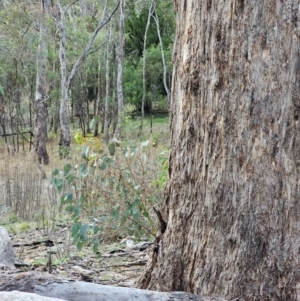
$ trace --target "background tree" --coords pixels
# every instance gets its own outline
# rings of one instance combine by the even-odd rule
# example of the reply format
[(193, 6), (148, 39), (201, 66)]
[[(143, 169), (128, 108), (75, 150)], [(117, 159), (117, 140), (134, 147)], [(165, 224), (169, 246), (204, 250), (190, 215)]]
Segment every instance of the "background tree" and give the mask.
[(297, 289), (300, 285), (299, 260), (300, 236), (299, 173), (300, 151), (299, 126), (300, 65), (299, 40), (299, 1), (290, 2), (270, 0), (266, 1), (187, 1), (175, 0), (177, 17), (171, 111), (171, 152), (169, 164), (169, 177), (161, 213), (161, 232), (156, 239), (156, 246), (152, 254), (152, 259), (140, 281), (140, 287), (168, 291), (185, 291), (210, 295), (218, 295), (226, 299), (263, 300), (299, 300)]
[[(36, 121), (33, 115), (42, 106), (36, 106), (35, 95), (39, 98), (42, 86), (46, 90), (48, 118), (39, 118), (44, 122), (44, 131), (48, 130), (50, 139), (56, 139), (61, 120), (67, 142), (71, 140), (70, 123), (75, 128), (81, 127), (84, 136), (88, 131), (88, 123), (95, 114), (104, 129), (105, 74), (106, 40), (105, 33), (99, 32), (87, 56), (82, 56), (101, 18), (105, 1), (100, 6), (97, 0), (75, 1), (52, 1), (51, 18), (42, 19), (46, 29), (47, 41), (37, 54), (38, 45), (41, 41), (40, 19), (35, 17), (40, 14), (40, 2), (8, 0), (0, 4), (0, 34), (1, 38), (0, 53), (0, 84), (4, 93), (0, 95), (1, 114), (0, 119), (0, 130), (11, 153), (19, 150), (20, 143), (28, 142), (28, 148), (42, 146)], [(163, 83), (163, 68), (160, 43), (155, 22), (151, 21), (147, 37), (147, 46), (143, 54), (144, 33), (146, 26), (149, 6), (152, 0), (135, 1), (128, 0), (122, 14), (120, 9), (120, 18), (114, 16), (111, 35), (113, 49), (109, 68), (111, 99), (115, 109), (115, 97), (123, 93), (123, 102), (126, 107), (126, 111), (141, 110), (142, 94), (142, 69), (143, 56), (147, 56), (146, 77), (145, 113), (150, 113), (152, 107), (156, 110), (167, 109), (167, 95)], [(174, 16), (171, 0), (156, 0), (156, 9), (165, 56), (167, 69), (171, 71), (171, 51), (173, 42)], [(116, 60), (112, 58), (120, 56), (118, 69), (122, 68), (123, 78), (117, 77), (122, 84), (115, 84), (114, 77), (117, 71)], [(111, 121), (114, 128), (119, 115), (114, 108), (111, 112)], [(65, 25), (60, 28), (60, 17), (59, 2), (64, 13)], [(117, 4), (118, 0), (109, 0), (108, 11), (113, 11)], [(65, 30), (65, 47), (62, 51), (63, 35), (59, 29)], [(122, 43), (125, 39), (124, 58), (121, 58)], [(170, 85), (171, 73), (166, 72), (166, 81)], [(102, 68), (98, 71), (99, 56), (102, 57)], [(64, 60), (60, 61), (59, 56), (60, 49), (64, 54)], [(35, 130), (36, 139), (32, 142), (32, 134)], [(42, 84), (42, 78), (47, 78), (47, 83)], [(65, 84), (61, 85), (62, 72)], [(60, 119), (60, 104), (63, 112)], [(124, 23), (124, 34), (122, 34), (122, 23)], [(61, 139), (60, 144), (65, 146)], [(126, 18), (122, 19), (123, 14)]]
[(144, 116), (144, 110), (146, 94), (146, 56), (147, 38), (148, 32), (150, 25), (151, 17), (153, 13), (155, 8), (154, 5), (155, 5), (153, 0), (150, 4), (148, 14), (147, 21), (145, 29), (144, 37), (143, 52), (143, 73), (142, 71), (143, 79), (143, 91), (141, 109), (141, 124), (140, 131), (142, 132)]
[[(36, 74), (35, 70), (36, 66), (36, 52), (38, 39), (33, 25), (33, 21), (40, 12), (40, 8), (27, 1), (17, 3), (9, 1), (5, 3), (1, 3), (2, 7), (0, 13), (0, 37), (1, 41), (0, 46), (0, 83), (4, 91), (0, 96), (0, 127), (6, 146), (7, 151), (12, 154), (18, 151), (21, 143), (24, 150), (24, 141), (31, 142), (31, 135), (32, 122), (31, 105), (34, 101), (35, 83)], [(31, 148), (31, 143), (29, 143), (29, 148)]]
[(167, 100), (169, 106), (170, 104), (170, 93), (167, 81), (167, 63), (166, 65), (164, 50), (163, 43), (161, 35), (160, 27), (159, 23), (159, 19), (155, 8), (153, 13), (152, 16), (156, 24), (158, 39), (159, 37), (159, 42), (161, 50), (162, 61), (163, 67), (163, 82), (166, 94), (167, 94)]
[(46, 78), (47, 64), (47, 26), (46, 24), (49, 13), (51, 2), (50, 0), (42, 0), (41, 3), (42, 13), (42, 17), (39, 21), (39, 42), (37, 54), (37, 66), (35, 102), (34, 103), (35, 118), (34, 125), (34, 148), (37, 155), (38, 161), (40, 163), (49, 164), (49, 158), (46, 145), (47, 135), (47, 82)]
[(104, 125), (105, 141), (107, 145), (109, 142), (110, 137), (109, 132), (110, 120), (109, 120), (111, 117), (110, 110), (111, 86), (111, 79), (110, 70), (111, 54), (112, 50), (111, 49), (111, 24), (108, 24), (106, 28), (106, 43), (107, 47), (106, 48), (106, 75), (105, 80), (106, 84), (105, 91), (105, 98), (104, 119)]
[(74, 1), (64, 8), (59, 2), (60, 16), (60, 28), (61, 38), (59, 55), (61, 67), (61, 95), (60, 116), (60, 120), (61, 136), (59, 144), (61, 148), (61, 155), (65, 156), (65, 152), (68, 153), (68, 149), (70, 146), (70, 132), (67, 114), (68, 95), (71, 82), (78, 68), (84, 60), (89, 54), (89, 52), (97, 35), (104, 25), (109, 22), (111, 18), (118, 8), (119, 4), (113, 9), (112, 13), (108, 13), (107, 1), (103, 10), (102, 18), (98, 22), (97, 26), (91, 35), (88, 42), (83, 51), (70, 71), (69, 76), (67, 73), (66, 50), (66, 13), (70, 7), (74, 2)]
[(119, 31), (119, 35), (118, 56), (118, 62), (117, 83), (117, 90), (118, 108), (117, 125), (116, 130), (114, 134), (114, 137), (118, 140), (119, 140), (121, 135), (122, 119), (122, 115), (124, 107), (123, 85), (123, 68), (124, 62), (125, 40), (125, 35), (124, 31), (125, 21), (125, 0), (121, 0), (120, 3), (120, 10)]

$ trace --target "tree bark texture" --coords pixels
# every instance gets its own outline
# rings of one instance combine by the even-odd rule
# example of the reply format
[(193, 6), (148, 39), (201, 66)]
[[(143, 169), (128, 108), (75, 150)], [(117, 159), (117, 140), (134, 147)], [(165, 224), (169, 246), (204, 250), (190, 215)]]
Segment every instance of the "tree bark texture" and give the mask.
[(37, 54), (37, 65), (36, 86), (36, 90), (34, 106), (35, 115), (34, 126), (34, 138), (35, 136), (34, 145), (35, 152), (37, 155), (38, 163), (49, 164), (49, 157), (47, 151), (46, 145), (47, 139), (47, 85), (46, 81), (47, 57), (47, 32), (46, 21), (44, 20), (49, 13), (50, 4), (48, 0), (43, 0), (42, 3), (42, 13), (45, 15), (40, 19), (39, 34), (39, 42)]
[(173, 61), (174, 65), (172, 89), (171, 118), (171, 151), (169, 165), (169, 178), (162, 207), (162, 217), (165, 222), (153, 253), (152, 260), (139, 283), (142, 288), (167, 291), (180, 290), (207, 295), (217, 295), (227, 298), (242, 297), (246, 300), (300, 300), (295, 288), (300, 286), (300, 266), (299, 261), (300, 239), (300, 182), (299, 178), (300, 164), (300, 10), (300, 1), (258, 0), (245, 1), (241, 0), (175, 0), (177, 15), (177, 25)]

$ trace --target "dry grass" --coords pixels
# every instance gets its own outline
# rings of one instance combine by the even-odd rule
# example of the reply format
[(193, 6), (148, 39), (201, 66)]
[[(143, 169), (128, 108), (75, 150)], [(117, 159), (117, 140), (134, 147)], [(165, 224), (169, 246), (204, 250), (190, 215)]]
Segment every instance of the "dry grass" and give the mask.
[(57, 194), (55, 190), (50, 188), (49, 184), (51, 177), (52, 169), (57, 166), (63, 166), (67, 160), (59, 160), (57, 149), (57, 141), (50, 141), (47, 146), (50, 159), (50, 164), (43, 167), (47, 175), (47, 179), (42, 179), (42, 175), (34, 156), (33, 152), (25, 151), (18, 153), (11, 154), (7, 152), (7, 146), (0, 143), (0, 205), (1, 211), (12, 212), (21, 219), (30, 221), (35, 220), (37, 216), (54, 220), (57, 213)]
[[(50, 160), (49, 165), (43, 167), (48, 179), (42, 179), (42, 175), (33, 153), (28, 151), (29, 147), (25, 145), (26, 152), (15, 153), (14, 156), (7, 152), (7, 147), (0, 138), (0, 211), (7, 212), (6, 216), (2, 214), (1, 220), (9, 217), (9, 212), (24, 220), (34, 221), (38, 220), (42, 227), (44, 234), (50, 234), (54, 229), (59, 214), (57, 204), (59, 196), (55, 189), (50, 188), (50, 183), (53, 168), (62, 169), (68, 162), (74, 167), (82, 162), (81, 153), (83, 146), (79, 145), (72, 141), (70, 154), (69, 158), (61, 160), (58, 153), (58, 137), (52, 136), (47, 143), (47, 148)], [(157, 197), (161, 197), (162, 191), (158, 191), (157, 187), (151, 186), (157, 176), (158, 166), (152, 165), (154, 158), (168, 143), (169, 128), (168, 124), (154, 124), (153, 129), (156, 133), (152, 136), (158, 136), (159, 147), (151, 150), (146, 161), (142, 159), (141, 154), (131, 158), (127, 158), (120, 156), (117, 163), (119, 165), (114, 169), (108, 169), (103, 172), (98, 171), (97, 174), (91, 174), (85, 179), (77, 183), (74, 193), (77, 198), (84, 189), (89, 195), (85, 209), (86, 217), (90, 217), (92, 213), (97, 214), (97, 216), (108, 216), (112, 208), (118, 206), (123, 206), (125, 199), (110, 185), (103, 182), (104, 176), (108, 179), (117, 178), (122, 168), (127, 167), (129, 174), (127, 176), (133, 178), (131, 182), (124, 178), (125, 183), (133, 194), (134, 186), (130, 187), (131, 183), (135, 183), (143, 186), (142, 190), (143, 192), (142, 198), (144, 203), (151, 194), (156, 194)], [(126, 137), (134, 138), (132, 134), (138, 132), (139, 122), (136, 122), (127, 132), (123, 131)], [(116, 229), (116, 225), (112, 222), (104, 229), (105, 235), (111, 237), (121, 232), (111, 233), (112, 229)], [(149, 135), (149, 125), (146, 121), (143, 135), (138, 139), (142, 140)], [(125, 144), (131, 142), (126, 140)]]

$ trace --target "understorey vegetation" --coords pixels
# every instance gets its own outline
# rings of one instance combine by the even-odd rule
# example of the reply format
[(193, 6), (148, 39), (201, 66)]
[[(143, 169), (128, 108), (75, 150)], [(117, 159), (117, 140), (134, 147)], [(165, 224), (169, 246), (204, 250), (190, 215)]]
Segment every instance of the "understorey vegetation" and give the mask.
[(83, 148), (81, 154), (82, 160), (74, 164), (68, 163), (60, 169), (56, 168), (52, 171), (51, 186), (56, 188), (60, 196), (58, 200), (58, 207), (67, 211), (72, 222), (71, 235), (79, 250), (86, 244), (92, 244), (94, 251), (97, 252), (99, 242), (117, 239), (133, 235), (136, 239), (147, 238), (152, 240), (156, 234), (157, 228), (157, 218), (153, 209), (155, 205), (161, 202), (163, 194), (163, 189), (167, 181), (168, 159), (168, 151), (166, 147), (161, 147), (152, 135), (149, 140), (124, 143), (113, 142), (107, 147), (99, 147), (98, 142), (92, 137), (83, 141), (77, 137), (81, 145), (86, 144)]

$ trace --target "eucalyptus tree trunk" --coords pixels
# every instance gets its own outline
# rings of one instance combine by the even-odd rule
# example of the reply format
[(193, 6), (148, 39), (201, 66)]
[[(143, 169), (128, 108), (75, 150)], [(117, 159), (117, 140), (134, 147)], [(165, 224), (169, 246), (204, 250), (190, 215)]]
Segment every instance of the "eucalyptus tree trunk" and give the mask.
[(111, 115), (110, 122), (110, 126), (112, 126), (112, 129), (113, 137), (115, 137), (114, 134), (116, 132), (118, 121), (118, 96), (116, 87), (117, 87), (118, 68), (118, 64), (116, 56), (116, 50), (117, 46), (115, 42), (114, 41), (112, 52), (113, 50), (112, 58), (113, 56), (113, 61), (111, 65), (112, 67), (112, 94), (110, 110), (110, 117)]
[(266, 0), (247, 1), (175, 0), (177, 15), (177, 26), (173, 60), (174, 66), (171, 97), (171, 149), (169, 165), (169, 177), (161, 210), (158, 214), (161, 222), (151, 260), (139, 284), (143, 288), (168, 291), (183, 291), (219, 296), (227, 299), (250, 300), (300, 300), (300, 265), (299, 261), (300, 239), (300, 187), (299, 183), (300, 161), (300, 50), (300, 0), (292, 1)]
[(124, 105), (123, 88), (123, 66), (124, 62), (125, 40), (124, 30), (125, 20), (125, 0), (120, 0), (120, 11), (119, 32), (119, 37), (118, 58), (118, 65), (117, 82), (116, 86), (117, 86), (118, 112), (117, 110), (117, 124), (116, 129), (114, 133), (114, 138), (118, 140), (120, 139), (121, 135), (122, 121), (122, 117)]
[(47, 61), (48, 54), (47, 49), (47, 34), (46, 19), (49, 13), (50, 5), (50, 0), (42, 0), (42, 12), (43, 16), (39, 22), (39, 42), (37, 54), (37, 64), (36, 85), (36, 89), (34, 105), (35, 116), (34, 123), (34, 149), (37, 156), (38, 162), (41, 164), (49, 164), (49, 158), (46, 145), (47, 139), (47, 81), (46, 79)]
[[(52, 97), (50, 104), (52, 110), (48, 111), (48, 115), (49, 114), (51, 119), (50, 126), (50, 130), (52, 130), (56, 134), (58, 133), (59, 125), (59, 113), (60, 99), (55, 98), (57, 97)], [(58, 46), (59, 36), (59, 30), (56, 28), (52, 33), (52, 40), (54, 51), (55, 53), (56, 51)], [(55, 59), (54, 59), (52, 63), (52, 72), (55, 73), (59, 73), (59, 65)], [(59, 90), (60, 84), (59, 82), (55, 81), (53, 81), (51, 85), (50, 83), (49, 90)]]
[(106, 94), (105, 99), (104, 118), (104, 126), (105, 140), (106, 144), (108, 144), (110, 139), (109, 134), (109, 128), (110, 120), (109, 122), (110, 114), (110, 101), (109, 103), (110, 95), (110, 62), (111, 42), (111, 28), (110, 23), (107, 28), (106, 37), (107, 42), (106, 53)]
[(97, 95), (95, 103), (94, 113), (94, 117), (95, 117), (97, 121), (96, 120), (94, 131), (94, 136), (96, 137), (98, 136), (99, 128), (99, 116), (101, 109), (100, 107), (102, 103), (102, 73), (101, 75), (102, 67), (101, 61), (102, 59), (102, 53), (100, 50), (99, 54), (98, 63), (98, 80), (97, 84), (98, 88)]
[(60, 119), (60, 139), (59, 143), (60, 149), (60, 156), (65, 156), (68, 152), (67, 150), (70, 146), (70, 130), (68, 120), (67, 107), (68, 109), (68, 96), (70, 83), (68, 80), (67, 69), (66, 46), (66, 22), (65, 13), (68, 9), (64, 9), (59, 3), (60, 13), (60, 47), (59, 54), (61, 73), (61, 99), (59, 115)]

